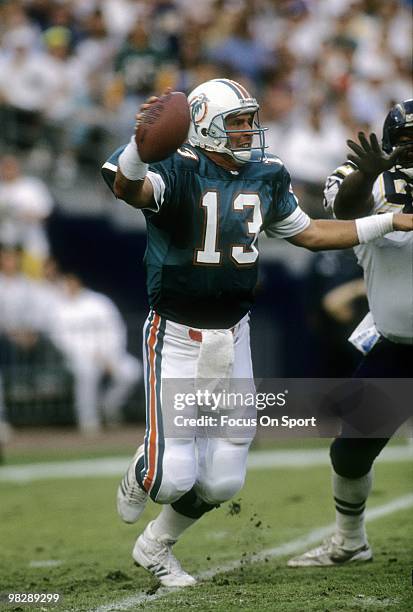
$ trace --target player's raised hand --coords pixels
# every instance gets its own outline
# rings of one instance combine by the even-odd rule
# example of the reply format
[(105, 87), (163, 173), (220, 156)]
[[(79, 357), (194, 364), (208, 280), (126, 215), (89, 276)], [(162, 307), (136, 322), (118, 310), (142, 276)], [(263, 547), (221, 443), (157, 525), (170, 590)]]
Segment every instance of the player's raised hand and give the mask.
[(386, 170), (390, 169), (397, 163), (397, 159), (402, 151), (402, 147), (398, 147), (389, 155), (383, 151), (378, 142), (376, 134), (371, 133), (368, 140), (364, 132), (358, 132), (359, 143), (355, 142), (351, 140), (347, 140), (347, 144), (355, 154), (348, 155), (348, 159), (352, 161), (357, 167), (360, 172), (369, 177), (376, 177)]
[(144, 103), (142, 103), (140, 107), (138, 112), (135, 117), (136, 121), (136, 127), (142, 122), (145, 111), (149, 109), (151, 105), (158, 101), (160, 99), (156, 96), (152, 96), (148, 98), (147, 98)]
[(149, 97), (141, 106), (136, 116), (135, 139), (140, 160), (146, 163), (154, 163), (165, 159), (175, 153), (187, 139), (190, 123), (190, 111), (186, 95), (182, 92), (177, 92), (167, 88), (160, 97), (154, 96)]
[[(144, 114), (150, 107), (160, 99), (160, 97), (156, 96), (151, 96), (144, 101), (141, 105), (138, 112), (135, 117), (136, 121), (136, 128), (138, 124), (142, 122)], [(163, 93), (162, 95), (165, 95), (172, 91), (172, 90), (169, 86)]]

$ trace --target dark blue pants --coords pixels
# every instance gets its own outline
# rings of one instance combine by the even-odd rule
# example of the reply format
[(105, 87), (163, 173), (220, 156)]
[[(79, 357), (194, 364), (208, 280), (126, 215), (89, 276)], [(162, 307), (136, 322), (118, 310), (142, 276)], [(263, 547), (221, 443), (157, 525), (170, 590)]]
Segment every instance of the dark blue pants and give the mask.
[[(354, 479), (362, 477), (369, 472), (375, 459), (387, 443), (390, 438), (354, 438), (346, 437), (346, 430), (343, 426), (343, 433), (332, 442), (330, 449), (330, 455), (334, 471), (341, 476)], [(368, 355), (364, 357), (354, 374), (353, 378), (412, 378), (413, 370), (413, 345), (397, 344), (382, 338)], [(392, 421), (393, 434), (396, 431), (406, 417), (401, 416), (400, 418), (395, 417)], [(410, 400), (413, 407), (413, 396)]]

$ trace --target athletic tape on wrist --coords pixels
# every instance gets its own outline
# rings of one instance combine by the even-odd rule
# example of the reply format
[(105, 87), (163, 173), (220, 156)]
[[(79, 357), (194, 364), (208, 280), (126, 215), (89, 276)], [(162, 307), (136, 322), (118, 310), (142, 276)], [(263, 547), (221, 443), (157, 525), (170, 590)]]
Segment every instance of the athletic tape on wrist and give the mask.
[(393, 230), (393, 213), (386, 213), (384, 214), (361, 218), (356, 220), (356, 228), (360, 244), (365, 244), (383, 236)]
[(148, 168), (148, 164), (144, 162), (140, 159), (134, 137), (133, 137), (119, 157), (118, 162), (119, 167), (123, 175), (128, 179), (134, 181), (143, 180), (147, 174)]

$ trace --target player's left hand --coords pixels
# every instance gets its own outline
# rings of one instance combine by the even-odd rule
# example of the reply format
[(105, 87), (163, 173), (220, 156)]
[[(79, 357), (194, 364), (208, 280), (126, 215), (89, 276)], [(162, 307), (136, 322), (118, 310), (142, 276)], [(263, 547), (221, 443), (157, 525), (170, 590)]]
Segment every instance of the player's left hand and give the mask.
[(375, 178), (385, 171), (390, 169), (397, 163), (397, 159), (402, 151), (404, 147), (398, 147), (389, 155), (383, 151), (378, 142), (376, 134), (372, 133), (369, 136), (369, 141), (364, 132), (358, 132), (359, 143), (355, 142), (351, 140), (347, 140), (347, 144), (355, 154), (348, 155), (348, 159), (352, 161), (357, 167), (360, 172), (368, 177)]

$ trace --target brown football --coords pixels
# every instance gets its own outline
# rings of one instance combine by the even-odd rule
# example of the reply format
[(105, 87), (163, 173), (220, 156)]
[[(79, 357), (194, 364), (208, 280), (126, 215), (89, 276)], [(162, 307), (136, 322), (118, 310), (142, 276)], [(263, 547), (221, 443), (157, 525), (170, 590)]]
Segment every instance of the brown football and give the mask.
[(143, 113), (143, 117), (136, 130), (135, 137), (140, 157), (144, 162), (149, 163), (163, 160), (171, 155), (184, 143), (187, 138), (190, 122), (189, 106), (185, 94), (181, 92), (170, 92), (162, 96)]

